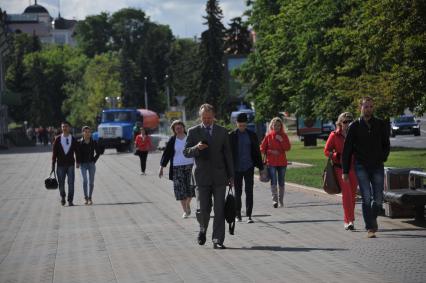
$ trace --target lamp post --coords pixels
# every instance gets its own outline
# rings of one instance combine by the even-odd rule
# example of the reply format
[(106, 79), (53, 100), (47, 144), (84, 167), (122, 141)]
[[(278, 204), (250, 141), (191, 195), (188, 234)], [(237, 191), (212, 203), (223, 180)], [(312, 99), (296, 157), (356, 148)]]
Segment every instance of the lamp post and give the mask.
[(145, 104), (145, 108), (148, 109), (148, 103), (147, 88), (147, 77), (144, 77), (144, 96)]
[(117, 103), (119, 102), (121, 98), (119, 97), (111, 97), (107, 96), (106, 98), (105, 96), (105, 101), (110, 104), (110, 108), (115, 108), (117, 107)]
[(166, 88), (167, 104), (167, 108), (169, 111), (170, 107), (170, 96), (169, 81), (169, 76), (167, 75), (165, 75), (166, 84)]

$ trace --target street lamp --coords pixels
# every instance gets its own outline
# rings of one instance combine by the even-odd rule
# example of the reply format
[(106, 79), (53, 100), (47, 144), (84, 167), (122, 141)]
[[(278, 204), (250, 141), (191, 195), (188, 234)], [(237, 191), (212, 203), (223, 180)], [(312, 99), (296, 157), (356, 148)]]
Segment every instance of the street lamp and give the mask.
[(147, 77), (144, 77), (144, 94), (145, 104), (145, 108), (148, 109), (148, 103), (147, 88)]
[(120, 100), (122, 98), (118, 97), (107, 97), (109, 96), (105, 97), (105, 101), (108, 103), (110, 103), (110, 107), (112, 108), (116, 108), (116, 105)]
[(169, 80), (169, 77), (166, 73), (165, 77), (166, 83), (166, 88), (167, 104), (167, 109), (170, 109), (170, 95), (169, 82), (168, 78)]

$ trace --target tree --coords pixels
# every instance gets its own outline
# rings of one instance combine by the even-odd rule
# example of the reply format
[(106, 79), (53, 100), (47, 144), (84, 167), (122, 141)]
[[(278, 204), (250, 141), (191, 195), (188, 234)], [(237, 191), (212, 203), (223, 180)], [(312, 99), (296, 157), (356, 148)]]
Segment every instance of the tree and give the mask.
[[(197, 52), (199, 48), (199, 43), (191, 39), (178, 39), (173, 42), (170, 58), (170, 66), (167, 72), (169, 79), (168, 83), (170, 87), (171, 96), (186, 96), (185, 105), (190, 112), (192, 108), (196, 110), (203, 101), (200, 97), (196, 87), (200, 77), (200, 71), (198, 67), (198, 56)], [(173, 98), (170, 103), (174, 105)]]
[(109, 21), (109, 15), (104, 12), (98, 15), (91, 16), (85, 17), (85, 20), (79, 22), (76, 27), (76, 38), (78, 45), (82, 50), (85, 55), (91, 58), (98, 54), (106, 52), (110, 49), (111, 29), (111, 25)]
[(251, 50), (252, 46), (250, 36), (250, 32), (247, 27), (245, 23), (243, 23), (241, 17), (238, 17), (231, 19), (231, 23), (229, 23), (229, 29), (226, 30), (225, 35), (225, 54), (249, 54)]
[(221, 117), (221, 107), (225, 101), (224, 74), (223, 62), (224, 50), (224, 27), (220, 20), (223, 18), (222, 11), (217, 0), (208, 0), (206, 6), (206, 11), (207, 15), (203, 17), (206, 21), (204, 24), (209, 28), (203, 32), (201, 36), (201, 41), (199, 54), (201, 63), (201, 72), (200, 93), (204, 101), (213, 105), (217, 111), (218, 116)]
[(62, 109), (71, 123), (77, 125), (86, 125), (95, 126), (96, 122), (96, 117), (106, 105), (105, 97), (120, 97), (122, 92), (120, 78), (120, 62), (116, 53), (109, 52), (100, 55), (96, 55), (88, 64), (85, 70), (81, 84), (68, 85), (67, 89), (68, 98), (64, 103)]

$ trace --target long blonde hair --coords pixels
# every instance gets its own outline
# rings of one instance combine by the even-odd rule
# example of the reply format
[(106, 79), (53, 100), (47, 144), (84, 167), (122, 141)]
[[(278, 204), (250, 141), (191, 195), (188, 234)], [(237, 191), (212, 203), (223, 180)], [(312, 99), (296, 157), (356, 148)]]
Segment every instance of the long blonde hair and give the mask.
[(284, 124), (281, 118), (277, 117), (275, 117), (270, 121), (269, 126), (269, 132), (272, 132), (274, 129), (274, 124), (276, 123), (280, 123), (281, 125), (281, 132), (285, 133), (284, 132)]

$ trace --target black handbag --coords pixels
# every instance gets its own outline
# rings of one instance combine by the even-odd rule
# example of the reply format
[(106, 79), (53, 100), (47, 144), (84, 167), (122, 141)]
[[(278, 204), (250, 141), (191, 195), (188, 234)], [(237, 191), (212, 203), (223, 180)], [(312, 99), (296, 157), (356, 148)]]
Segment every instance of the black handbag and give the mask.
[[(49, 190), (53, 190), (58, 188), (58, 182), (56, 176), (56, 174), (54, 170), (52, 170), (48, 178), (45, 179), (45, 188)], [(53, 178), (52, 176), (53, 173)]]
[(226, 198), (225, 203), (225, 219), (226, 221), (229, 225), (229, 234), (234, 235), (235, 224), (236, 212), (236, 202), (232, 189), (230, 185)]

